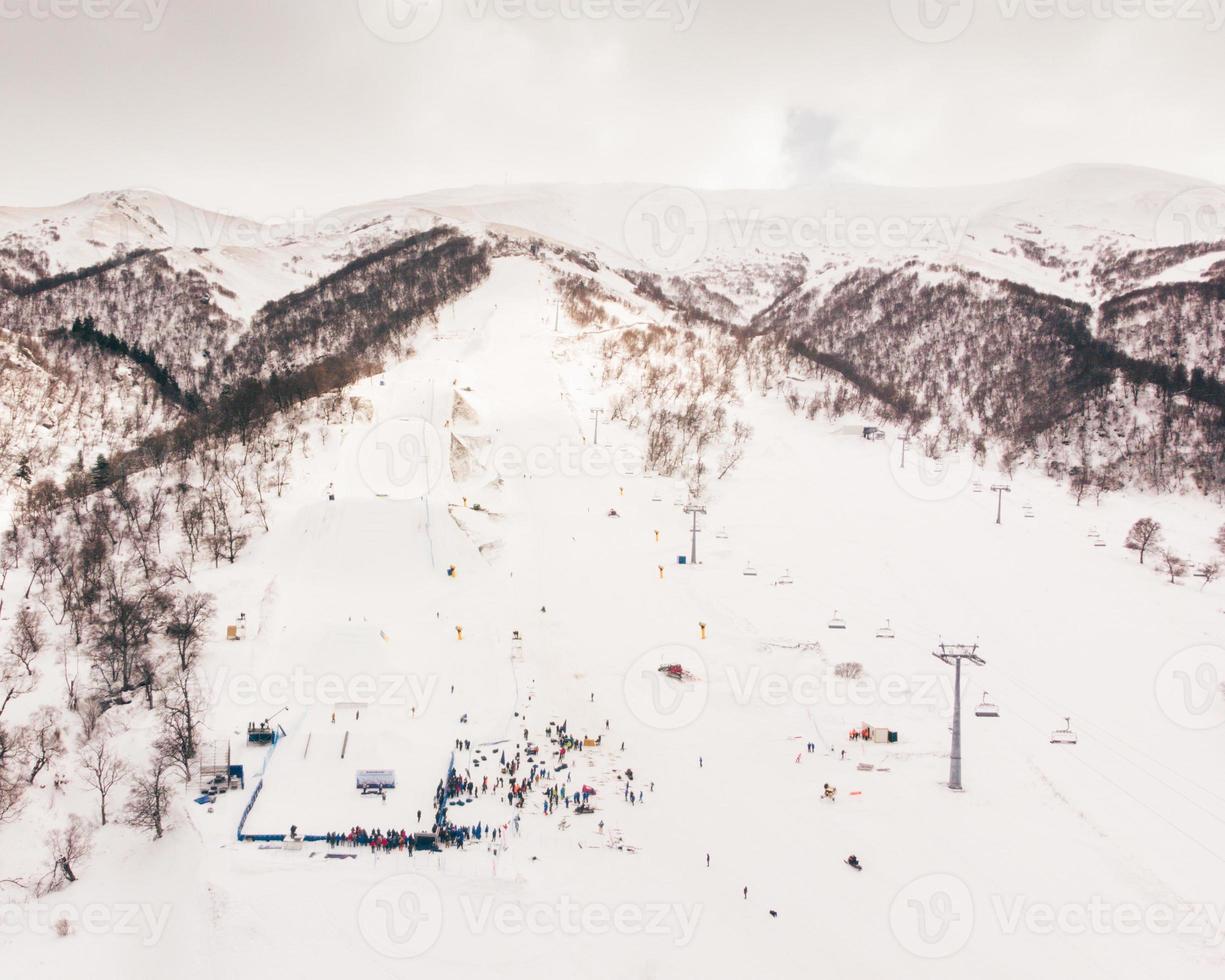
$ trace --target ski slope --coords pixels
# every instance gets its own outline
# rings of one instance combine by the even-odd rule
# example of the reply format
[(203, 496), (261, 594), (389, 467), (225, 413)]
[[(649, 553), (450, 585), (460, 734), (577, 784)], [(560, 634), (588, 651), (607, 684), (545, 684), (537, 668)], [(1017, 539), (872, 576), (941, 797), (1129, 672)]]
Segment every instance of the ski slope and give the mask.
[[(597, 338), (554, 323), (551, 287), (530, 260), (503, 259), (485, 283), (416, 340), (416, 354), (357, 387), (371, 418), (331, 430), (324, 448), (301, 460), (269, 534), (256, 538), (236, 566), (201, 576), (222, 609), (247, 613), (247, 640), (208, 647), (209, 738), (230, 740), (247, 773), (247, 792), (224, 795), (211, 810), (188, 802), (177, 831), (151, 848), (120, 827), (103, 835), (73, 903), (128, 901), (169, 912), (161, 932), (59, 938), (27, 932), (4, 938), (4, 961), (61, 975), (407, 975), (536, 977), (559, 968), (596, 977), (835, 976), (975, 977), (1217, 975), (1225, 962), (1219, 927), (1224, 791), (1217, 716), (1181, 715), (1168, 697), (1169, 660), (1190, 647), (1221, 642), (1220, 589), (1166, 585), (1120, 546), (1133, 519), (1155, 511), (1175, 540), (1209, 540), (1220, 517), (1209, 504), (1122, 496), (1080, 507), (1038, 475), (1018, 474), (997, 527), (992, 471), (976, 472), (967, 460), (938, 471), (914, 456), (900, 469), (900, 445), (864, 441), (853, 421), (804, 420), (773, 398), (745, 396), (755, 434), (744, 462), (708, 493), (695, 566), (676, 563), (692, 546), (683, 485), (639, 472), (640, 432), (605, 421), (593, 446), (592, 409), (606, 409)], [(596, 814), (543, 813), (538, 792), (517, 812), (490, 794), (470, 806), (504, 838), (436, 855), (372, 854), (333, 861), (322, 843), (291, 851), (234, 839), (241, 812), (260, 773), (265, 784), (245, 826), (249, 834), (322, 833), (355, 825), (417, 828), (460, 738), (479, 748), (456, 756), (461, 771), (497, 775), (489, 759), (560, 721), (603, 742), (572, 757), (569, 788), (596, 787)], [(965, 793), (947, 790), (952, 670), (930, 656), (939, 642), (978, 643), (987, 666), (967, 669), (963, 695)], [(398, 786), (383, 799), (353, 790), (357, 768), (395, 768)], [(286, 732), (272, 751), (243, 744), (246, 724), (269, 717)], [(892, 745), (847, 740), (864, 723), (900, 733)], [(1081, 738), (1075, 747), (1048, 743), (1067, 714)], [(678, 686), (655, 669), (678, 661), (699, 678)], [(972, 716), (984, 689), (1002, 709), (998, 720)], [(864, 665), (857, 686), (832, 676), (842, 662)], [(624, 799), (627, 766), (642, 804)], [(1104, 907), (1107, 928), (1078, 925)], [(838, 787), (836, 803), (821, 801), (823, 783)], [(875, 638), (888, 620), (897, 638)], [(841, 863), (855, 852), (863, 874)], [(836, 610), (848, 629), (827, 628)], [(1109, 543), (1092, 548), (1090, 526)]]

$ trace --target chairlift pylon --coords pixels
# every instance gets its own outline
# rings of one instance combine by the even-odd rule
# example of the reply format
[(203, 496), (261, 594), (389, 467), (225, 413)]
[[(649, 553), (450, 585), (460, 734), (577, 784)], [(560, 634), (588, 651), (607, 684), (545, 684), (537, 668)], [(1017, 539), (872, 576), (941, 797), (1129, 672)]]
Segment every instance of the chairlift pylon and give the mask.
[(987, 718), (999, 718), (999, 713), (998, 706), (991, 702), (988, 697), (988, 692), (983, 691), (983, 699), (975, 711), (976, 717)]
[(877, 639), (895, 639), (896, 635), (891, 625), (891, 620), (886, 619), (885, 624), (877, 630), (875, 635)]
[(1078, 736), (1072, 729), (1070, 725), (1070, 717), (1065, 717), (1065, 728), (1053, 731), (1050, 740), (1051, 744), (1066, 744), (1075, 745), (1078, 741)]
[(837, 610), (835, 610), (834, 615), (827, 627), (832, 630), (846, 630), (847, 626), (846, 622), (839, 614)]

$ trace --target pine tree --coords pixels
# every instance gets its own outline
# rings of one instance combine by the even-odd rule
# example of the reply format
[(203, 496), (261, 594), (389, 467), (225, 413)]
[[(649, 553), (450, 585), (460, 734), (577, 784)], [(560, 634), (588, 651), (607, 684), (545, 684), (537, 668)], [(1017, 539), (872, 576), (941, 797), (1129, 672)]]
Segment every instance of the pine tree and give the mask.
[(95, 488), (99, 490), (106, 486), (109, 476), (109, 464), (104, 455), (99, 454), (92, 469), (92, 476)]

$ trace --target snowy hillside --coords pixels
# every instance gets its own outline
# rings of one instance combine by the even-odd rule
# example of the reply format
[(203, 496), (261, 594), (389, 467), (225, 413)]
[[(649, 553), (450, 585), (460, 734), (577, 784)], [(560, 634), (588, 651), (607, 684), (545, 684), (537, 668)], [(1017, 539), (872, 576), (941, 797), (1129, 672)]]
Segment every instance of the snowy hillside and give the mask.
[[(44, 837), (76, 815), (95, 822), (98, 800), (77, 762), (85, 724), (61, 699), (69, 664), (87, 689), (86, 651), (48, 617), (36, 684), (3, 714), (5, 725), (35, 725), (43, 704), (56, 709), (64, 746), (28, 785), (19, 818), (0, 827), (7, 877), (4, 962), (63, 975), (448, 972), (532, 977), (559, 965), (601, 977), (869, 975), (1030, 977), (1057, 962), (1059, 975), (1217, 975), (1222, 967), (1220, 735), (1225, 702), (1207, 677), (1220, 678), (1221, 585), (1171, 584), (1121, 545), (1137, 517), (1160, 518), (1169, 547), (1207, 560), (1221, 512), (1203, 500), (1122, 492), (1076, 504), (1063, 487), (1024, 465), (1008, 476), (963, 454), (930, 461), (916, 444), (862, 439), (862, 417), (807, 417), (790, 406), (776, 354), (721, 345), (717, 327), (661, 331), (658, 342), (557, 314), (555, 271), (526, 254), (495, 259), (492, 274), (415, 336), (412, 352), (347, 390), (347, 408), (300, 414), (284, 489), (259, 477), (241, 513), (249, 541), (235, 561), (199, 559), (188, 587), (217, 598), (194, 668), (202, 764), (227, 744), (246, 784), (200, 804), (198, 779), (171, 778), (166, 832), (159, 841), (112, 818), (73, 865), (77, 882), (41, 896), (32, 887), (49, 862)], [(646, 463), (668, 456), (649, 409), (675, 396), (709, 433), (695, 565), (689, 563), (692, 450), (674, 479), (651, 474)], [(384, 851), (316, 839), (356, 827), (429, 831), (450, 764), (476, 787), (450, 798), (445, 820), (483, 833), (437, 854)], [(114, 814), (146, 765), (156, 717), (138, 686), (91, 724), (133, 770), (110, 804)], [(963, 690), (964, 793), (947, 789), (952, 670), (931, 656), (939, 643), (977, 643), (986, 666), (968, 667)], [(622, 320), (663, 315), (611, 278), (605, 307)], [(133, 478), (142, 500), (160, 480), (196, 485), (197, 452), (188, 464)], [(29, 577), (29, 554), (6, 577), (4, 615), (10, 630)], [(357, 770), (395, 770), (395, 789), (364, 796), (353, 787)], [(590, 815), (546, 795), (594, 790)], [(250, 744), (248, 726), (269, 718), (275, 745)], [(186, 547), (176, 521), (160, 546), (167, 557)], [(895, 741), (850, 740), (864, 726), (898, 733)], [(520, 810), (505, 794), (538, 769)], [(586, 745), (560, 754), (558, 723)], [(173, 662), (173, 642), (159, 633), (149, 649)], [(1078, 744), (1050, 744), (1069, 716)], [(988, 696), (1000, 717), (977, 718), (973, 708)], [(752, 430), (736, 458), (733, 420)], [(994, 483), (1010, 483), (998, 526)], [(233, 484), (242, 472), (220, 462), (217, 480)], [(674, 663), (691, 677), (676, 681), (658, 670)], [(269, 433), (270, 461), (286, 438)]]

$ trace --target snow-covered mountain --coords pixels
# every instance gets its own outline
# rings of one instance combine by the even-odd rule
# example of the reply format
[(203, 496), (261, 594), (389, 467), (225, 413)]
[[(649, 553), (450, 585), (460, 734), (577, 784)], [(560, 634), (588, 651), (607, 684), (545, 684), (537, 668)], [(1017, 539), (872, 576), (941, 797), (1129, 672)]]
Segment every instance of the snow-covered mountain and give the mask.
[[(529, 251), (566, 288), (570, 304), (610, 303), (604, 323), (709, 323), (770, 338), (876, 401), (883, 418), (900, 418), (927, 436), (929, 449), (974, 445), (1032, 457), (1041, 438), (1079, 448), (1054, 460), (1059, 475), (1083, 463), (1124, 467), (1124, 477), (1158, 488), (1218, 486), (1219, 428), (1213, 421), (1225, 405), (1225, 341), (1218, 330), (1225, 277), (1225, 191), (1186, 177), (1132, 168), (1081, 166), (1006, 184), (957, 189), (905, 189), (833, 184), (782, 191), (708, 191), (640, 185), (490, 187), (436, 192), (342, 209), (319, 217), (260, 222), (204, 210), (147, 190), (96, 194), (57, 208), (0, 208), (0, 325), (37, 345), (86, 315), (103, 331), (151, 353), (182, 392), (205, 404), (245, 377), (298, 368), (341, 350), (324, 323), (360, 312), (372, 276), (388, 284), (415, 259), (412, 246), (397, 260), (368, 260), (417, 236), (444, 233), (498, 257)], [(986, 342), (1019, 359), (1013, 371), (963, 352)], [(415, 291), (382, 287), (388, 325), (399, 317)], [(29, 432), (31, 420), (14, 397), (2, 397), (8, 415)], [(56, 440), (62, 459), (95, 450), (82, 440)], [(1139, 409), (1128, 406), (1127, 386), (1141, 383), (1154, 395)], [(951, 379), (933, 378), (931, 364), (967, 359)], [(72, 371), (73, 349), (40, 351)], [(1018, 403), (1017, 411), (983, 407), (992, 398)], [(1031, 395), (1048, 388), (1070, 393), (1071, 400)], [(352, 323), (343, 331), (349, 345), (359, 342)], [(173, 422), (179, 405), (160, 413)]]
[[(138, 248), (198, 254), (198, 265), (215, 283), (241, 297), (233, 311), (247, 313), (370, 247), (444, 220), (467, 230), (550, 239), (576, 249), (593, 251), (609, 266), (651, 266), (654, 258), (642, 245), (636, 218), (659, 219), (661, 238), (669, 235), (668, 219), (681, 216), (702, 247), (686, 248), (676, 272), (801, 252), (815, 269), (832, 259), (847, 257), (859, 262), (914, 257), (961, 264), (987, 275), (1009, 278), (1071, 296), (1092, 296), (1088, 267), (1104, 255), (1222, 240), (1225, 191), (1194, 178), (1137, 168), (1076, 165), (1021, 181), (967, 188), (901, 188), (835, 183), (785, 190), (714, 191), (641, 185), (531, 185), (444, 190), (346, 208), (318, 216), (262, 221), (200, 209), (156, 192), (135, 190), (94, 194), (58, 207), (0, 208), (0, 267), (17, 281), (76, 270)], [(1196, 276), (1206, 263), (1173, 274)]]
[[(1198, 498), (1155, 498), (1131, 491), (1076, 500), (1041, 471), (958, 453), (932, 459), (890, 427), (883, 442), (861, 438), (868, 415), (809, 416), (793, 397), (826, 384), (818, 377), (791, 377), (782, 353), (715, 328), (579, 323), (594, 308), (629, 318), (634, 298), (607, 269), (594, 273), (611, 296), (557, 290), (557, 271), (527, 252), (492, 258), (490, 274), (414, 333), (411, 350), (386, 355), (384, 369), (344, 390), (159, 456), (129, 478), (18, 514), (21, 548), (3, 587), (6, 646), (19, 636), (17, 609), (37, 609), (40, 649), (5, 675), (17, 694), (0, 717), (10, 747), (0, 789), (20, 783), (20, 812), (0, 824), (6, 963), (98, 975), (420, 970), (529, 977), (570, 963), (590, 976), (811, 975), (814, 963), (835, 974), (1029, 978), (1053, 962), (1068, 974), (1213, 976), (1220, 971), (1219, 741), (1225, 701), (1202, 680), (1219, 662), (1220, 583), (1176, 586), (1122, 545), (1137, 517), (1159, 518), (1169, 549), (1208, 562), (1220, 508)], [(452, 766), (445, 822), (483, 832), (435, 854), (327, 841), (354, 828), (430, 831)], [(947, 789), (952, 668), (931, 657), (940, 642), (981, 644), (964, 687), (964, 793)], [(87, 763), (99, 751), (125, 765), (103, 826)], [(242, 765), (245, 782), (209, 799), (200, 766)], [(355, 789), (358, 770), (394, 771), (395, 787), (380, 794)], [(107, 626), (119, 610), (152, 618), (120, 644)], [(184, 601), (212, 594), (216, 612), (188, 630)], [(186, 781), (176, 762), (190, 713), (196, 746)], [(697, 564), (686, 505), (699, 492)], [(595, 812), (579, 813), (572, 794), (588, 787)], [(995, 482), (1012, 486), (997, 527)], [(149, 819), (155, 774), (165, 825)], [(274, 745), (249, 734), (267, 718)], [(1066, 726), (1079, 744), (1051, 744)]]
[[(1217, 976), (1222, 966), (1220, 733), (1225, 725), (1219, 567), (1225, 242), (1215, 232), (1219, 193), (1172, 174), (1076, 167), (1005, 186), (931, 191), (832, 186), (781, 192), (706, 192), (645, 186), (489, 188), (442, 192), (345, 209), (307, 222), (249, 223), (145, 192), (94, 195), (62, 207), (0, 211), (0, 954), (7, 965), (100, 976), (422, 971), (521, 977), (564, 968), (599, 977), (808, 976), (1030, 977), (1056, 963), (1060, 974)], [(980, 644), (963, 686), (965, 792), (949, 791), (952, 667), (932, 657), (941, 644)], [(438, 853), (334, 840), (355, 829), (470, 832)]]

